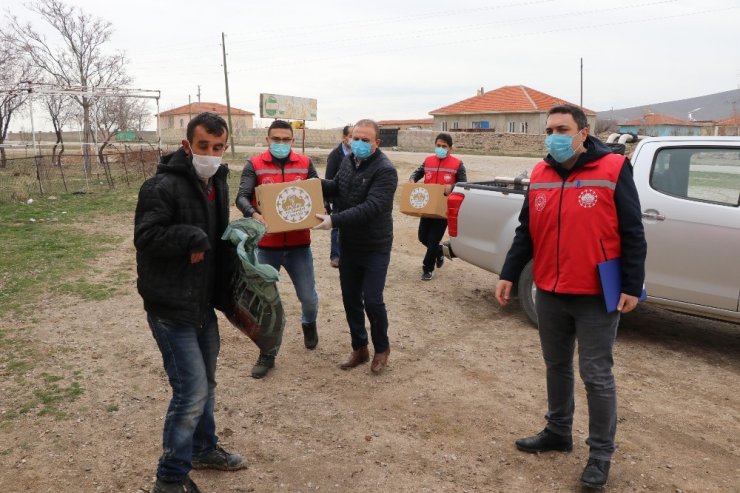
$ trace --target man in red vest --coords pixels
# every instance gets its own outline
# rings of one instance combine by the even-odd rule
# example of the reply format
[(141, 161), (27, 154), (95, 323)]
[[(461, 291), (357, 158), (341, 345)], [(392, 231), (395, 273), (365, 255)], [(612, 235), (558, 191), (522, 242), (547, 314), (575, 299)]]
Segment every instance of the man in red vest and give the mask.
[[(287, 182), (319, 177), (310, 158), (292, 151), (293, 137), (293, 130), (288, 122), (281, 120), (274, 120), (268, 129), (266, 140), (269, 149), (263, 153), (252, 157), (245, 164), (237, 197), (236, 204), (245, 217), (251, 217), (265, 224), (263, 217), (256, 208), (255, 187), (262, 184)], [(270, 234), (269, 230), (258, 244), (258, 262), (271, 265), (279, 271), (284, 266), (293, 283), (302, 308), (301, 320), (305, 347), (313, 350), (318, 345), (318, 336), (316, 323), (318, 308), (318, 297), (315, 287), (315, 280), (312, 253), (310, 248), (311, 238), (309, 229)], [(274, 365), (276, 354), (261, 354), (251, 372), (253, 378), (263, 378)]]
[[(574, 382), (573, 359), (575, 344), (578, 340), (580, 374), (586, 388), (589, 417), (589, 459), (580, 479), (582, 484), (591, 488), (602, 488), (607, 482), (611, 458), (614, 452), (617, 417), (616, 388), (613, 373), (613, 347), (621, 314), (635, 309), (644, 283), (644, 265), (647, 249), (641, 217), (639, 198), (632, 176), (632, 165), (624, 156), (614, 154), (599, 140), (589, 135), (586, 116), (580, 108), (568, 104), (552, 108), (548, 113), (545, 143), (549, 153), (532, 171), (528, 192), (519, 217), (520, 223), (502, 269), (495, 295), (501, 305), (507, 305), (513, 283), (530, 260), (534, 259), (534, 280), (537, 287), (536, 302), (540, 341), (546, 368), (548, 410), (545, 429), (537, 435), (516, 440), (516, 447), (524, 452), (571, 451), (573, 447)], [(621, 258), (621, 293), (616, 312), (607, 312), (598, 273), (598, 262)]]
[[(411, 174), (409, 181), (416, 182), (423, 177), (425, 184), (440, 184), (445, 186), (444, 195), (449, 195), (455, 183), (467, 181), (465, 168), (461, 160), (451, 155), (453, 142), (451, 136), (446, 133), (440, 133), (435, 140), (435, 154), (428, 156), (420, 167)], [(427, 247), (427, 251), (423, 261), (423, 272), (420, 280), (428, 281), (432, 279), (434, 267), (442, 267), (444, 258), (440, 242), (447, 228), (447, 219), (421, 218), (419, 223), (418, 238), (421, 243)]]

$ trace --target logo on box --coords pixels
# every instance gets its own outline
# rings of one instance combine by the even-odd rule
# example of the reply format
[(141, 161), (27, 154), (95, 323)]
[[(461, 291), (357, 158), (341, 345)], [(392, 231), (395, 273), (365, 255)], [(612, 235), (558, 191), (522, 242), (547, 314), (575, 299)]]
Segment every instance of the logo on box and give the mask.
[(410, 195), (409, 200), (411, 206), (417, 209), (421, 209), (425, 207), (429, 202), (430, 198), (430, 194), (426, 189), (421, 187), (417, 187), (411, 191)]
[(296, 224), (301, 222), (308, 218), (312, 209), (312, 201), (310, 195), (302, 188), (292, 186), (286, 188), (279, 193), (276, 198), (276, 207), (278, 215), (284, 220), (289, 223)]

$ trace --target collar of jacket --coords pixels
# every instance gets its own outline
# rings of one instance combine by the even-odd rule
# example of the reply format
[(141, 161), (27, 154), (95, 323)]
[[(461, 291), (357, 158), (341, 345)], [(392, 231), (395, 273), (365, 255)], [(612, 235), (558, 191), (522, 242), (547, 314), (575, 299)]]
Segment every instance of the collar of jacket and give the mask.
[[(264, 162), (270, 162), (280, 166), (285, 166), (282, 164), (273, 157), (268, 148), (268, 150), (261, 154), (260, 158)], [(285, 163), (291, 162), (295, 162), (299, 161), (298, 154), (294, 152), (291, 147), (290, 154), (286, 157)]]
[(358, 162), (353, 152), (351, 155), (350, 154), (352, 162), (357, 169), (362, 165), (370, 163), (376, 159), (381, 153), (379, 146), (369, 157), (364, 160)]
[(566, 176), (575, 170), (584, 167), (593, 166), (595, 161), (596, 161), (605, 155), (611, 153), (611, 149), (601, 142), (598, 138), (588, 135), (585, 142), (584, 141), (585, 152), (580, 154), (575, 164), (570, 170), (566, 170), (561, 164), (554, 160), (550, 154), (545, 157), (544, 161), (549, 165), (556, 169), (561, 176), (565, 172)]

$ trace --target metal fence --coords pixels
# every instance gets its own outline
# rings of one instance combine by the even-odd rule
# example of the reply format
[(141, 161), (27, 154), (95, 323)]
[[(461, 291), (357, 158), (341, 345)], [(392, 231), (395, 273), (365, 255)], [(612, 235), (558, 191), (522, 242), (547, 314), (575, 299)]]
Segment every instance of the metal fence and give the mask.
[(83, 155), (77, 150), (77, 154), (65, 153), (59, 158), (46, 153), (28, 157), (9, 157), (4, 167), (0, 166), (0, 201), (24, 201), (33, 196), (44, 195), (56, 195), (66, 193), (85, 193), (127, 187), (138, 186), (147, 178), (153, 175), (161, 154), (166, 151), (148, 146), (118, 146), (115, 150), (105, 154), (101, 160), (96, 154), (89, 156), (87, 167)]

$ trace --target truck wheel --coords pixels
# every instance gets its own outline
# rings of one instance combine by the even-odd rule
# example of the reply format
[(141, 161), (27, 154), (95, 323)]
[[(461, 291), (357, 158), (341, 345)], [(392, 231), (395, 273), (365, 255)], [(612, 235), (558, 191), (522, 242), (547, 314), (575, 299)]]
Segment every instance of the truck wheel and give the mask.
[(517, 295), (521, 306), (529, 320), (537, 327), (537, 315), (535, 307), (535, 301), (536, 287), (533, 278), (533, 262), (531, 259), (526, 265), (519, 277), (517, 284)]

